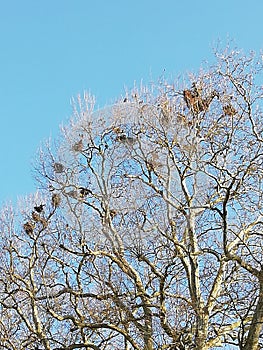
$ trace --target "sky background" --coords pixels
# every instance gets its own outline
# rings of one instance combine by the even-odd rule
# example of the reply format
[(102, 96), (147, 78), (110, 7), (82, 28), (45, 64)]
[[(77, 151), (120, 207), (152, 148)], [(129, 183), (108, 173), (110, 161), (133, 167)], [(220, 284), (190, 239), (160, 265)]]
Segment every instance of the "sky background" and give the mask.
[(197, 0), (180, 1), (174, 0), (135, 0), (131, 1), (109, 0), (47, 0), (43, 1), (29, 0), (0, 0), (0, 115), (1, 121), (0, 134), (0, 204), (34, 192), (37, 188), (32, 175), (32, 167), (38, 148), (44, 140), (50, 137), (57, 137), (60, 123), (66, 123), (71, 114), (70, 99), (85, 90), (89, 91), (97, 97), (97, 107), (101, 108), (113, 102), (123, 93), (125, 88), (132, 88), (135, 81), (146, 83), (161, 76), (164, 70), (167, 77), (198, 70), (205, 60), (213, 62), (212, 49), (219, 39), (224, 43), (233, 38), (235, 45), (247, 51), (252, 50), (259, 52), (263, 47), (263, 29), (262, 24), (263, 0), (223, 0), (219, 1)]

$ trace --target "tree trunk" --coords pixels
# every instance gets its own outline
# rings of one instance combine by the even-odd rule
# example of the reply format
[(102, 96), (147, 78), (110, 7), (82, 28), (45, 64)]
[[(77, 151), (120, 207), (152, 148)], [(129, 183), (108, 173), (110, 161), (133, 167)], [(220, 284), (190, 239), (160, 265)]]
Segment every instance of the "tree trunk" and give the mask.
[(260, 281), (260, 290), (257, 304), (250, 327), (247, 339), (245, 344), (243, 348), (243, 350), (257, 350), (258, 346), (259, 336), (262, 329), (263, 321), (263, 281)]

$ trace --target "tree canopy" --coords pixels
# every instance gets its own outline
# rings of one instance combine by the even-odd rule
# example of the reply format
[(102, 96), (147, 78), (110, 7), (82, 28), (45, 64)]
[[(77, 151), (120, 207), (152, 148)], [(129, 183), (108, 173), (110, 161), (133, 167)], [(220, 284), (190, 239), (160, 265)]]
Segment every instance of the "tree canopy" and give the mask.
[(0, 349), (25, 350), (119, 349), (152, 350), (216, 349), (224, 346), (228, 349), (256, 350), (263, 347), (263, 303), (262, 238), (263, 118), (262, 58), (229, 48), (215, 53), (216, 61), (213, 66), (171, 81), (162, 78), (156, 83), (134, 88), (109, 107), (96, 111), (94, 98), (86, 93), (73, 101), (73, 115), (68, 125), (61, 127), (60, 139), (48, 141), (40, 149), (34, 170), (40, 190), (27, 198), (16, 208), (6, 206), (2, 208), (0, 222), (1, 237), (0, 244)]

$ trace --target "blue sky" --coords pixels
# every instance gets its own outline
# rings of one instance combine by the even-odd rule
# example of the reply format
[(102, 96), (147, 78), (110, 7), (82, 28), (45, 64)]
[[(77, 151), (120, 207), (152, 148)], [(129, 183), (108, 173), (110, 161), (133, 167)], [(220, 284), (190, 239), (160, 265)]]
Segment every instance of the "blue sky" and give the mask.
[(135, 81), (149, 81), (162, 75), (164, 68), (168, 77), (189, 71), (197, 70), (205, 59), (212, 61), (212, 48), (219, 38), (224, 42), (229, 38), (233, 39), (238, 47), (259, 52), (263, 47), (262, 22), (263, 0), (223, 0), (219, 1), (197, 0), (182, 1), (172, 0), (135, 0), (127, 2), (118, 0), (47, 0), (43, 1), (29, 0), (0, 0), (0, 107), (1, 124), (0, 133), (0, 204), (10, 199), (15, 201), (19, 197), (34, 192), (36, 188), (32, 175), (32, 165), (41, 142), (50, 136), (56, 137), (61, 123), (68, 120), (71, 113), (70, 98), (86, 90), (96, 95), (100, 107), (110, 104), (123, 92), (125, 87), (131, 88)]

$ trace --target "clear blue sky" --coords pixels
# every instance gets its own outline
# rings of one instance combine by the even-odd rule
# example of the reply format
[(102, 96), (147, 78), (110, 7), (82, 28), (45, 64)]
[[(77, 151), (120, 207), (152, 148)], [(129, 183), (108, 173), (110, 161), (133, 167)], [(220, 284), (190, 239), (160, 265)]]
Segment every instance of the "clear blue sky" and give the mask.
[(168, 76), (198, 69), (204, 59), (212, 60), (212, 46), (219, 38), (226, 42), (228, 37), (234, 39), (237, 46), (246, 50), (260, 51), (263, 46), (262, 24), (263, 0), (224, 0), (218, 1), (198, 0), (136, 0), (130, 1), (110, 0), (0, 0), (0, 106), (1, 126), (0, 149), (0, 203), (9, 199), (16, 200), (16, 198), (35, 191), (31, 163), (41, 142), (50, 136), (56, 137), (61, 122), (68, 120), (71, 113), (70, 98), (87, 89), (97, 96), (98, 104), (102, 107), (112, 102), (124, 91), (124, 87), (132, 87), (135, 81), (140, 82), (142, 78), (145, 83), (151, 79), (161, 76), (164, 68)]

